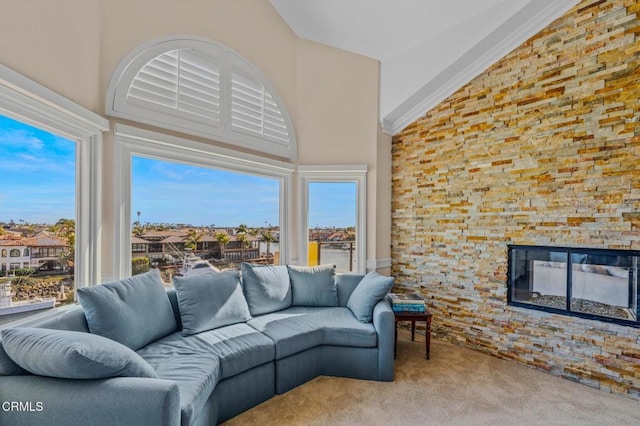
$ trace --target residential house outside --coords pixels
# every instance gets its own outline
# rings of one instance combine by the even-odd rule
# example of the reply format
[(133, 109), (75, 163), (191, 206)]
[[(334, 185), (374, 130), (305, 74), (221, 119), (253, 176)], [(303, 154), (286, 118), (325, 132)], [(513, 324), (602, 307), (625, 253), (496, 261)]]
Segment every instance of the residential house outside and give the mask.
[(0, 235), (0, 269), (1, 275), (5, 275), (17, 269), (28, 268), (32, 268), (46, 270), (50, 271), (67, 269), (69, 265), (65, 264), (62, 260), (65, 254), (68, 242), (66, 238), (55, 236), (50, 234), (46, 231), (41, 231), (32, 237), (25, 237), (19, 234), (13, 233), (8, 233), (4, 235)]

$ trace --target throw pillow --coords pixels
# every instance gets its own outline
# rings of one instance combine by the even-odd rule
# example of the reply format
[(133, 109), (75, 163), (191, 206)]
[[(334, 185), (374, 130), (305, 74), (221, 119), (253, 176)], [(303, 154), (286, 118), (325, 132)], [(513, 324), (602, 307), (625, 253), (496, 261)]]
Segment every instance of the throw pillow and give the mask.
[(149, 272), (111, 283), (81, 288), (77, 290), (79, 300), (84, 310), (89, 329), (92, 333), (109, 338), (125, 345), (135, 351), (158, 339), (176, 331), (177, 325), (171, 305), (165, 290), (158, 269)]
[(8, 355), (4, 349), (2, 342), (0, 340), (0, 376), (4, 376), (25, 375), (29, 373), (14, 362)]
[(139, 377), (158, 378), (157, 374), (148, 363), (132, 350), (112, 340), (96, 335), (83, 332), (34, 328), (9, 328), (1, 331), (3, 344), (7, 353), (16, 364), (33, 374), (37, 375), (70, 379), (99, 379), (113, 377)]
[(338, 306), (338, 300), (337, 287), (335, 279), (335, 269), (333, 265), (322, 265), (311, 267), (287, 266), (292, 289), (292, 306)]
[(282, 265), (272, 266), (263, 266), (246, 263), (242, 263), (241, 267), (242, 273), (242, 281), (243, 289), (249, 308), (251, 315), (256, 315), (268, 313), (285, 309), (291, 306), (292, 300), (292, 295), (288, 271), (286, 266)]
[(251, 317), (247, 303), (243, 294), (240, 278), (239, 271), (229, 271), (227, 272), (215, 273), (189, 277), (174, 277), (174, 284), (176, 291), (181, 319), (183, 327), (182, 334), (186, 336), (232, 324), (248, 321)]
[(375, 306), (391, 289), (394, 283), (394, 278), (381, 275), (376, 272), (372, 271), (365, 276), (355, 288), (348, 301), (347, 306), (359, 321), (365, 323), (370, 323), (373, 318), (373, 310)]

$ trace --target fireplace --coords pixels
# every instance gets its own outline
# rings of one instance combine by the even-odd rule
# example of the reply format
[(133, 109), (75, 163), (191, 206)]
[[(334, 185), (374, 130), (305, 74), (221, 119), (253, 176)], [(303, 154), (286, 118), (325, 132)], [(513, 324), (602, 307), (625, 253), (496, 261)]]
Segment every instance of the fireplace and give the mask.
[(508, 304), (515, 306), (639, 327), (638, 261), (640, 257), (640, 251), (583, 248), (508, 245)]

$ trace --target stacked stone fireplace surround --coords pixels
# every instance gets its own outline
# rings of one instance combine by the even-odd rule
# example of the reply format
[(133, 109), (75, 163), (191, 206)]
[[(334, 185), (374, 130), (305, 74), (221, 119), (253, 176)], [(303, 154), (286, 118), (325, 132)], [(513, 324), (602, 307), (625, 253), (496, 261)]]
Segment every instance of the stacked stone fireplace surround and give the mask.
[(396, 290), (419, 291), (426, 297), (433, 315), (434, 334), (449, 341), (538, 368), (599, 389), (640, 397), (640, 329), (514, 307), (507, 305), (507, 244), (640, 249), (640, 4), (635, 0), (585, 0), (395, 136), (393, 143), (392, 248), (392, 272), (396, 277)]

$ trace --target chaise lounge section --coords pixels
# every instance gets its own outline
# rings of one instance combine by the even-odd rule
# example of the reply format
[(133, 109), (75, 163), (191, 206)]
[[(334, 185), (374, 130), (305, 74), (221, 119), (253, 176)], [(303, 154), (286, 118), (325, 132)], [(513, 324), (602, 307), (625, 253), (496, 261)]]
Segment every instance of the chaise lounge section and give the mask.
[[(242, 280), (236, 271), (189, 278), (175, 278), (175, 288), (164, 291), (158, 272), (154, 271), (114, 283), (78, 290), (81, 304), (55, 319), (36, 323), (28, 328), (3, 329), (0, 348), (0, 401), (31, 401), (36, 409), (5, 411), (1, 416), (13, 425), (43, 424), (58, 425), (210, 425), (222, 422), (274, 396), (285, 392), (320, 375), (389, 381), (393, 380), (394, 315), (384, 296), (393, 284), (393, 279), (373, 272), (366, 275), (335, 275), (333, 267), (262, 266), (242, 264)], [(114, 353), (122, 353), (126, 363), (114, 357)], [(82, 345), (84, 338), (97, 339)]]

